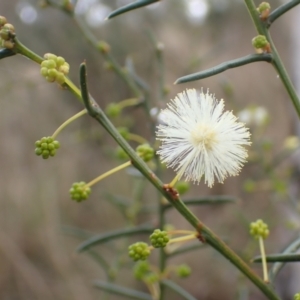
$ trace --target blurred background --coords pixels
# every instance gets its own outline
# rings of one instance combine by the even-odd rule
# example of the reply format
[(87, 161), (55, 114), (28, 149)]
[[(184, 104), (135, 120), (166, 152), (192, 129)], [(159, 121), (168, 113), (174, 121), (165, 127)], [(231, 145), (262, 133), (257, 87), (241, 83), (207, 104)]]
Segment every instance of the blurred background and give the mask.
[[(287, 138), (297, 135), (299, 123), (288, 96), (272, 66), (264, 62), (248, 65), (199, 81), (187, 84), (172, 85), (177, 78), (254, 52), (251, 42), (256, 32), (243, 2), (236, 0), (166, 0), (106, 21), (106, 16), (115, 9), (133, 1), (121, 0), (78, 0), (75, 9), (77, 22), (60, 9), (34, 0), (20, 1), (0, 1), (0, 14), (15, 26), (18, 38), (30, 49), (42, 56), (48, 52), (63, 56), (71, 65), (70, 78), (78, 85), (78, 65), (86, 59), (88, 70), (89, 91), (104, 109), (110, 102), (118, 102), (134, 96), (117, 74), (107, 68), (104, 57), (90, 44), (78, 26), (78, 21), (99, 39), (107, 42), (111, 48), (111, 54), (120, 65), (131, 62), (137, 74), (149, 87), (150, 101), (154, 118), (165, 103), (160, 100), (159, 82), (160, 66), (155, 54), (157, 43), (163, 48), (165, 84), (169, 94), (162, 98), (167, 102), (186, 88), (208, 89), (219, 99), (224, 98), (226, 110), (232, 110), (251, 130), (253, 138), (249, 161), (238, 177), (227, 179), (224, 184), (216, 184), (212, 190), (203, 184), (192, 186), (185, 198), (198, 197), (206, 195), (232, 195), (238, 199), (237, 203), (211, 207), (193, 207), (193, 212), (205, 223), (219, 234), (246, 260), (259, 253), (258, 246), (248, 234), (248, 223), (260, 218), (268, 223), (271, 231), (266, 247), (268, 253), (278, 253), (299, 234), (299, 176), (297, 146), (290, 148)], [(37, 64), (19, 55), (0, 60), (0, 192), (0, 300), (51, 299), (63, 300), (124, 299), (115, 295), (109, 296), (91, 285), (95, 279), (105, 280), (105, 272), (88, 253), (79, 254), (74, 250), (86, 237), (124, 227), (127, 221), (114, 204), (109, 201), (107, 195), (117, 194), (131, 199), (138, 178), (123, 170), (96, 185), (88, 201), (81, 203), (71, 202), (68, 191), (73, 182), (90, 180), (119, 164), (111, 154), (117, 146), (100, 126), (86, 115), (63, 130), (59, 136), (61, 148), (55, 158), (44, 160), (34, 154), (34, 142), (44, 136), (49, 136), (67, 119), (82, 109), (82, 105), (71, 93), (45, 81)], [(173, 279), (198, 299), (264, 299), (260, 292), (220, 255), (207, 246), (200, 250), (170, 260), (171, 264), (188, 263), (193, 270), (188, 279)], [(274, 23), (271, 32), (277, 47), (296, 86), (300, 87), (299, 48), (299, 20), (300, 8), (296, 7)], [(124, 241), (112, 242), (95, 248), (106, 260), (115, 276), (115, 283), (147, 292), (146, 286), (134, 279), (127, 257), (119, 255), (117, 262), (112, 249), (125, 249), (130, 242), (147, 239), (146, 235)], [(153, 141), (144, 111), (138, 108), (124, 110), (121, 117), (112, 121), (119, 126), (129, 126), (131, 131)], [(291, 264), (282, 269), (275, 286), (283, 299), (290, 299), (299, 290), (300, 270)], [(156, 208), (156, 191), (147, 183), (142, 199), (143, 205)], [(167, 221), (179, 229), (191, 229), (186, 221), (174, 211), (167, 213)], [(155, 213), (139, 212), (136, 223), (157, 222)], [(170, 169), (163, 174), (163, 181), (168, 182), (175, 176)], [(171, 292), (167, 292), (167, 299), (182, 299)], [(281, 1), (270, 0), (271, 8), (277, 7)], [(273, 163), (283, 153), (287, 159)], [(260, 265), (252, 264), (255, 271), (261, 273)]]

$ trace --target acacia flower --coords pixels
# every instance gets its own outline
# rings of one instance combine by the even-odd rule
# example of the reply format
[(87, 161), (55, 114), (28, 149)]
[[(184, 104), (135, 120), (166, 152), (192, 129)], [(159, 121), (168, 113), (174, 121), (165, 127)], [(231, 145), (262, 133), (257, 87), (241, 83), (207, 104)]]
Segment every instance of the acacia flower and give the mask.
[(244, 145), (251, 145), (250, 138), (250, 133), (243, 123), (237, 122), (237, 118), (229, 111), (223, 112), (224, 106), (224, 100), (217, 101), (214, 96), (208, 92), (204, 94), (202, 89), (199, 95), (195, 89), (189, 89), (178, 94), (176, 98), (169, 103), (167, 108), (162, 111), (164, 122), (158, 126), (157, 139), (163, 142), (157, 152), (163, 162), (176, 171), (178, 181), (181, 177), (185, 177), (186, 181), (191, 181), (199, 183), (203, 175), (208, 186), (212, 187), (215, 176), (221, 184), (227, 176), (236, 176), (245, 162), (248, 155)]

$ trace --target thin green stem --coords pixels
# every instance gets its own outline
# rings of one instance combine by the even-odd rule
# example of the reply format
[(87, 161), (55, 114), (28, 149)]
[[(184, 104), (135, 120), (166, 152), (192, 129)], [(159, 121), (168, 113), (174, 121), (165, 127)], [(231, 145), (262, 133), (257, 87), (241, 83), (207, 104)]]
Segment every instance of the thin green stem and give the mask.
[(255, 6), (253, 0), (244, 0), (247, 7), (249, 13), (256, 28), (258, 33), (265, 36), (269, 42), (271, 47), (272, 53), (272, 64), (279, 76), (283, 84), (291, 99), (298, 116), (300, 119), (300, 102), (298, 96), (294, 87), (290, 79), (282, 61), (276, 48), (273, 42), (270, 34), (265, 23), (261, 20)]
[(267, 20), (267, 27), (270, 27), (273, 22), (284, 14), (291, 9), (296, 6), (300, 4), (300, 0), (292, 0), (288, 2), (283, 4), (277, 8), (273, 11), (272, 12), (269, 16)]
[(176, 243), (180, 243), (192, 240), (197, 238), (198, 237), (194, 234), (190, 234), (190, 235), (183, 236), (181, 237), (169, 239), (171, 240), (167, 243), (169, 244)]
[(87, 113), (87, 111), (88, 110), (84, 109), (67, 120), (61, 125), (57, 128), (57, 130), (53, 133), (52, 137), (54, 140), (57, 136), (64, 128), (75, 120)]
[[(180, 198), (173, 198), (173, 195), (165, 190), (164, 185), (161, 181), (137, 154), (120, 134), (115, 127), (106, 116), (102, 109), (97, 104), (94, 99), (90, 97), (90, 100), (84, 99), (84, 103), (90, 115), (99, 122), (123, 149), (131, 159), (132, 163), (174, 207), (197, 231), (199, 234), (198, 238), (202, 241), (206, 242), (219, 252), (230, 261), (246, 276), (271, 300), (279, 300), (279, 298), (271, 288), (258, 276), (253, 272), (245, 262), (214, 233), (197, 218), (186, 206), (181, 200)], [(85, 64), (81, 64), (81, 68), (84, 69), (81, 73), (86, 75), (85, 68)]]
[(259, 237), (259, 243), (262, 260), (263, 272), (263, 277), (265, 282), (267, 283), (269, 282), (268, 275), (267, 267), (266, 256), (264, 246), (264, 242), (262, 237)]
[[(292, 262), (300, 262), (300, 254), (296, 254), (292, 253), (294, 254), (279, 254), (267, 255), (266, 257), (266, 261), (269, 262), (285, 262), (283, 263)], [(262, 256), (259, 256), (252, 259), (251, 262), (257, 263), (261, 263), (263, 259)]]
[(131, 165), (131, 161), (129, 161), (119, 166), (114, 168), (107, 172), (99, 176), (85, 185), (88, 187), (90, 187), (103, 179), (123, 169)]
[(176, 80), (174, 84), (177, 84), (189, 82), (202, 79), (213, 76), (217, 74), (221, 73), (229, 69), (237, 68), (238, 67), (255, 62), (265, 61), (266, 62), (272, 62), (272, 55), (270, 54), (250, 54), (252, 55), (247, 55), (247, 56), (236, 59), (222, 63), (212, 68), (207, 69), (203, 71), (191, 74), (181, 77)]

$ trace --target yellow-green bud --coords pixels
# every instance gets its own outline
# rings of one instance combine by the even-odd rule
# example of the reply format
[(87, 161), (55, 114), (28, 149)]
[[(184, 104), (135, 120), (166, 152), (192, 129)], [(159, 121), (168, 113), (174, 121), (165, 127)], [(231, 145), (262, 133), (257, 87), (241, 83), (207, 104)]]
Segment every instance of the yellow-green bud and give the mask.
[(7, 19), (3, 16), (0, 16), (0, 27), (1, 27), (7, 23)]
[(189, 182), (184, 181), (180, 181), (176, 183), (176, 186), (175, 186), (180, 195), (182, 195), (187, 192), (190, 188), (190, 186)]
[(58, 66), (62, 66), (65, 62), (65, 59), (63, 57), (59, 56), (58, 56), (56, 60), (56, 62)]
[(258, 6), (257, 11), (259, 12), (260, 16), (260, 17), (262, 20), (266, 20), (269, 16), (270, 11), (271, 7), (269, 3), (267, 2), (263, 2)]
[(255, 37), (252, 40), (252, 45), (255, 47), (253, 48), (260, 49), (264, 49), (269, 43), (264, 35), (259, 35)]
[(98, 44), (98, 48), (101, 52), (105, 54), (109, 52), (110, 51), (110, 47), (106, 42), (102, 41), (101, 40)]
[(65, 77), (63, 73), (59, 72), (57, 72), (56, 78), (56, 82), (60, 84), (63, 84), (65, 81)]
[(300, 300), (300, 293), (298, 293), (294, 295), (294, 300)]
[(66, 75), (69, 73), (70, 66), (69, 65), (66, 61), (64, 64), (59, 67), (59, 71)]
[(261, 13), (266, 10), (270, 10), (271, 7), (269, 3), (267, 2), (263, 2), (258, 6), (257, 10), (260, 14)]
[(250, 225), (250, 233), (255, 239), (259, 239), (261, 237), (264, 239), (266, 239), (268, 236), (270, 232), (269, 233), (268, 225), (265, 223), (260, 219), (259, 218), (256, 222), (252, 222)]
[(148, 144), (141, 144), (143, 145), (139, 145), (136, 149), (137, 154), (146, 162), (150, 161), (154, 156), (155, 152), (153, 148)]
[(51, 53), (46, 53), (45, 55), (44, 53), (44, 58), (48, 60), (52, 60), (56, 61), (57, 57), (57, 56)]
[(298, 148), (300, 144), (299, 137), (297, 136), (290, 136), (286, 138), (284, 142), (284, 148), (290, 151), (292, 151)]

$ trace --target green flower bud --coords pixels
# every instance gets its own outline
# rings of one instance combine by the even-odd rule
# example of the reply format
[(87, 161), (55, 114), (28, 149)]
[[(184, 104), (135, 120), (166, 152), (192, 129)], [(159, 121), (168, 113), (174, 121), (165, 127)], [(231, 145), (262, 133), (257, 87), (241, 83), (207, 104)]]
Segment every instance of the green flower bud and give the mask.
[(55, 156), (56, 152), (60, 145), (58, 141), (55, 140), (51, 137), (43, 137), (42, 139), (35, 142), (35, 154), (39, 156), (41, 156), (45, 159), (49, 158), (49, 156)]
[(122, 109), (120, 107), (117, 103), (112, 103), (108, 104), (105, 110), (106, 114), (110, 117), (116, 117), (120, 115)]
[(169, 240), (169, 239), (168, 235), (166, 231), (161, 231), (160, 229), (156, 229), (150, 236), (150, 240), (153, 247), (156, 248), (163, 248), (168, 244)]
[(267, 39), (264, 35), (259, 35), (255, 37), (252, 40), (252, 44), (254, 47), (254, 48), (258, 49), (262, 49), (266, 48), (269, 44), (269, 43)]
[(58, 56), (56, 60), (56, 62), (58, 66), (62, 66), (65, 62), (65, 59), (63, 57), (59, 56)]
[(265, 239), (268, 237), (269, 233), (268, 225), (265, 223), (260, 219), (259, 218), (256, 222), (252, 222), (250, 225), (250, 233), (255, 239), (259, 239), (261, 236), (264, 240)]
[(128, 247), (128, 253), (131, 258), (135, 261), (142, 260), (146, 260), (150, 254), (151, 251), (150, 250), (148, 244), (147, 244), (143, 242), (138, 242), (134, 244), (133, 244)]
[(134, 267), (134, 275), (136, 279), (141, 280), (145, 277), (146, 274), (150, 271), (150, 267), (148, 262), (146, 261), (138, 261)]
[(187, 192), (190, 188), (190, 183), (185, 181), (180, 181), (176, 183), (176, 188), (180, 195), (182, 195)]
[(191, 268), (187, 265), (185, 264), (181, 264), (183, 265), (180, 265), (176, 268), (176, 272), (178, 276), (179, 277), (184, 278), (188, 277), (191, 273)]
[(40, 71), (41, 75), (44, 77), (46, 77), (48, 74), (48, 68), (44, 67), (42, 67)]
[(153, 272), (152, 272), (148, 274), (144, 277), (144, 279), (145, 281), (150, 284), (153, 284), (159, 281), (159, 279), (160, 279), (158, 274)]
[(52, 68), (50, 69), (48, 69), (48, 74), (46, 74), (50, 77), (56, 78), (57, 74), (58, 73), (56, 69)]
[(110, 51), (110, 47), (106, 42), (102, 41), (101, 40), (98, 44), (98, 48), (100, 51), (101, 52), (105, 54), (109, 52)]
[(56, 61), (57, 57), (57, 56), (51, 53), (46, 53), (45, 55), (44, 53), (44, 58), (47, 60), (51, 60)]
[(68, 63), (66, 61), (64, 64), (60, 66), (58, 70), (64, 74), (65, 75), (67, 75), (69, 73), (70, 67)]
[(86, 183), (82, 181), (83, 182), (78, 182), (74, 183), (69, 191), (71, 198), (71, 199), (76, 201), (79, 202), (86, 200), (89, 196), (91, 192), (91, 188), (87, 186), (86, 187)]
[(271, 7), (269, 3), (267, 2), (263, 2), (258, 6), (257, 10), (259, 13), (262, 20), (266, 20), (268, 18), (270, 11)]
[(7, 19), (3, 16), (0, 16), (0, 28), (7, 23)]
[(155, 152), (153, 148), (148, 144), (141, 144), (143, 145), (139, 145), (136, 149), (137, 154), (146, 162), (150, 161), (154, 156)]

